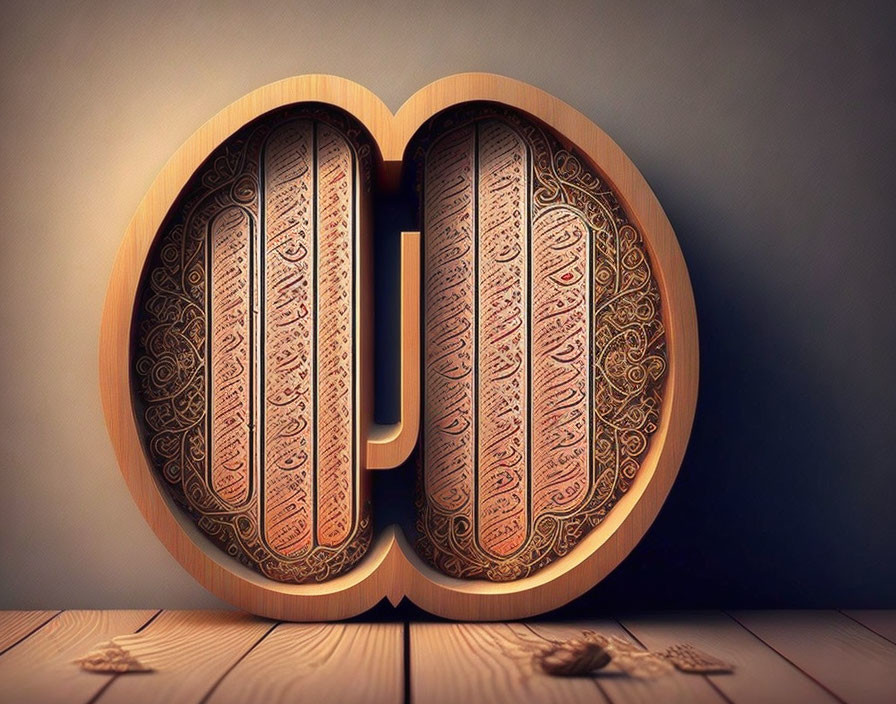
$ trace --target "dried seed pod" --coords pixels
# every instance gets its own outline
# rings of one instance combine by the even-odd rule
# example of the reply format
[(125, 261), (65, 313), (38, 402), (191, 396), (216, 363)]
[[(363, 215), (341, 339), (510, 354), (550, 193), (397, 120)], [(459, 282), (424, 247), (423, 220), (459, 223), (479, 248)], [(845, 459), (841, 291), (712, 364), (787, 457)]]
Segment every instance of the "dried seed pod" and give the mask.
[(582, 676), (605, 667), (611, 660), (610, 654), (598, 643), (579, 640), (570, 640), (558, 644), (546, 650), (538, 656), (539, 664), (545, 673), (556, 676)]

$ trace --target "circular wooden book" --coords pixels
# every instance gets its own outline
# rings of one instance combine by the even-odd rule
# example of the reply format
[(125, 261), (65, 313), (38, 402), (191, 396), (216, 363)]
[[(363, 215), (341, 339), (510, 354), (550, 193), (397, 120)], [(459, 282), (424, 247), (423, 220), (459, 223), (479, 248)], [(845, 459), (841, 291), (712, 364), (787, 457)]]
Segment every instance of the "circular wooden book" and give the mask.
[[(319, 620), (349, 617), (386, 598), (395, 604), (405, 597), (435, 614), (458, 619), (506, 619), (532, 615), (560, 606), (597, 583), (632, 549), (655, 517), (675, 478), (690, 432), (697, 392), (697, 332), (693, 298), (683, 258), (668, 220), (637, 169), (599, 128), (561, 101), (517, 81), (484, 73), (445, 78), (419, 91), (394, 115), (362, 86), (331, 76), (304, 76), (265, 86), (234, 103), (206, 123), (169, 161), (138, 208), (114, 265), (104, 311), (100, 344), (101, 387), (106, 418), (122, 471), (137, 504), (166, 547), (208, 589), (239, 607), (274, 619)], [(395, 286), (374, 286), (374, 239), (390, 228), (401, 229)], [(391, 288), (400, 291), (399, 337), (388, 341), (374, 319), (375, 296)], [(399, 423), (383, 425), (374, 419), (374, 399), (393, 380), (398, 387)], [(398, 359), (374, 379), (374, 346), (377, 337)], [(383, 379), (391, 365), (400, 378)]]

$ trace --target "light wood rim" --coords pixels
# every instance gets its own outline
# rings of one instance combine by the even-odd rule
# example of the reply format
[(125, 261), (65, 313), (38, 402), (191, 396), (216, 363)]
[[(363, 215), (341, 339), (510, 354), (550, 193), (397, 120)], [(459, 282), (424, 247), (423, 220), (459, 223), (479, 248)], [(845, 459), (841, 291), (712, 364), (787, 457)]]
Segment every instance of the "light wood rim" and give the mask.
[[(113, 268), (102, 317), (99, 350), (100, 389), (106, 422), (124, 478), (141, 512), (167, 549), (207, 589), (235, 606), (267, 617), (291, 620), (331, 620), (359, 614), (386, 596), (395, 605), (405, 596), (431, 613), (454, 619), (491, 620), (525, 617), (556, 608), (585, 592), (610, 572), (628, 554), (654, 520), (673, 483), (685, 451), (696, 404), (698, 377), (697, 321), (692, 291), (684, 260), (670, 223), (649, 186), (626, 155), (601, 129), (569, 105), (525, 83), (492, 74), (470, 73), (440, 79), (415, 93), (394, 116), (377, 96), (356, 83), (334, 76), (312, 75), (290, 78), (259, 88), (221, 111), (201, 127), (171, 157), (142, 200), (126, 232)], [(378, 536), (368, 555), (350, 572), (323, 584), (289, 585), (268, 580), (224, 556), (159, 489), (143, 452), (132, 405), (129, 372), (129, 339), (134, 302), (143, 265), (160, 224), (184, 184), (212, 150), (247, 122), (275, 108), (295, 102), (317, 101), (345, 109), (368, 128), (387, 162), (400, 162), (407, 142), (426, 120), (447, 107), (473, 100), (490, 100), (517, 108), (546, 123), (572, 143), (601, 170), (623, 202), (646, 241), (662, 298), (669, 361), (661, 422), (634, 483), (603, 523), (566, 556), (527, 578), (507, 583), (459, 580), (444, 576), (422, 563), (396, 526)]]

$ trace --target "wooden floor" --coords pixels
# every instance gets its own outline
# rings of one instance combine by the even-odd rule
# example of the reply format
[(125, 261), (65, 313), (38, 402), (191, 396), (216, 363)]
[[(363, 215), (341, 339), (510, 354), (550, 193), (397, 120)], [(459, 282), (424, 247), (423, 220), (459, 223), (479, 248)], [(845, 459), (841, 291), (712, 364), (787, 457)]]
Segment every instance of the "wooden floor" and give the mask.
[[(0, 702), (137, 703), (311, 702), (325, 704), (346, 702), (487, 703), (566, 702), (896, 702), (896, 611), (753, 611), (641, 614), (597, 621), (483, 624), (411, 623), (290, 624), (266, 621), (235, 612), (139, 611), (61, 611), (0, 612)], [(734, 674), (705, 676), (676, 673), (649, 681), (608, 672), (587, 678), (552, 678), (535, 669), (532, 654), (552, 639), (580, 636), (583, 629), (618, 635), (653, 651), (684, 641), (737, 666)], [(72, 662), (112, 637), (155, 671), (112, 675), (85, 672)]]

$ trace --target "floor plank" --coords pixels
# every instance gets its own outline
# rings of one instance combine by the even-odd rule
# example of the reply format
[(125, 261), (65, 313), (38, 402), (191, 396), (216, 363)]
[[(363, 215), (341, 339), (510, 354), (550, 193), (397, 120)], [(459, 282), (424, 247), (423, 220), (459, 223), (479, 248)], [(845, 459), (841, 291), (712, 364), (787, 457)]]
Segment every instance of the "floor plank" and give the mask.
[(398, 624), (303, 624), (281, 623), (228, 674), (213, 692), (207, 704), (223, 704), (256, 701), (271, 704), (291, 702), (337, 702), (348, 704), (355, 702), (375, 702), (383, 704), (400, 704), (404, 699), (404, 657), (403, 626)]
[[(612, 702), (832, 702), (836, 697), (848, 702), (896, 702), (896, 636), (896, 611), (752, 612), (707, 612), (639, 614), (621, 619), (575, 623), (417, 624), (409, 626), (409, 673), (405, 673), (404, 633), (401, 624), (277, 624), (236, 612), (164, 612), (142, 611), (0, 612), (0, 702), (127, 703), (178, 701), (215, 704), (244, 701), (284, 702), (371, 701), (397, 704), (405, 698), (405, 679), (414, 702)], [(534, 654), (552, 640), (580, 637), (585, 629), (635, 640), (653, 651), (684, 641), (736, 665), (735, 675), (700, 676), (676, 673), (649, 681), (612, 673), (612, 666), (590, 678), (547, 677), (535, 664)], [(155, 671), (147, 674), (108, 675), (84, 672), (73, 661), (110, 638)]]
[[(685, 674), (676, 671), (655, 679), (642, 679), (621, 675), (608, 665), (608, 670), (600, 673), (592, 679), (608, 700), (616, 703), (633, 704), (637, 703), (650, 704), (655, 702), (682, 703), (716, 703), (725, 701), (703, 676)], [(527, 625), (534, 633), (548, 640), (580, 638), (586, 629), (608, 636), (616, 636), (632, 642), (632, 637), (616, 621), (604, 620), (569, 624), (558, 624), (540, 623)]]
[(843, 614), (835, 611), (764, 611), (760, 612), (732, 612), (732, 616), (758, 637), (806, 673), (845, 701), (867, 703), (881, 702), (890, 704), (896, 700), (896, 646)]
[(117, 675), (97, 700), (101, 704), (142, 704), (154, 702), (199, 702), (234, 665), (274, 627), (275, 623), (235, 611), (165, 611), (145, 629), (137, 634), (114, 639), (117, 644), (142, 663), (152, 668), (154, 672)]
[(0, 657), (0, 702), (29, 702), (79, 704), (86, 703), (109, 682), (112, 676), (85, 672), (72, 662), (97, 643), (123, 633), (134, 632), (152, 618), (156, 611), (152, 610), (134, 611), (65, 611), (54, 618), (38, 631)]
[(410, 629), (410, 667), (411, 701), (432, 704), (470, 704), (478, 702), (525, 704), (529, 702), (555, 703), (560, 702), (596, 702), (607, 701), (591, 678), (552, 678), (534, 667), (533, 650), (543, 645), (543, 640), (518, 624), (441, 624), (411, 624)]
[(832, 695), (723, 612), (699, 612), (650, 614), (619, 618), (621, 624), (649, 649), (660, 651), (678, 643), (686, 642), (735, 666), (734, 674), (708, 675), (709, 680), (729, 699), (739, 703), (759, 702), (771, 704), (799, 702), (812, 703), (837, 701)]
[(896, 610), (846, 610), (843, 613), (891, 642), (896, 643)]
[(59, 613), (59, 611), (0, 611), (0, 654), (1, 654), (47, 622)]

